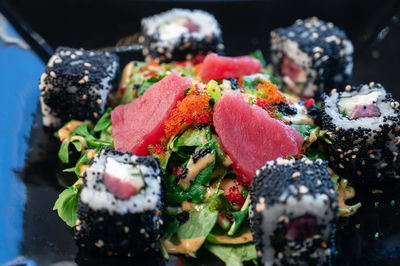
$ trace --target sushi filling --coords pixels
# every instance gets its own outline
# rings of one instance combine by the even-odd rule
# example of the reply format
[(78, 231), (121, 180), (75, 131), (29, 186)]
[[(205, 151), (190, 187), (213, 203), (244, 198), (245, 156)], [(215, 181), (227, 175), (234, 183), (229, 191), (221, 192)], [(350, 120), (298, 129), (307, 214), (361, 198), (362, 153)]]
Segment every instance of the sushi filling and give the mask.
[(290, 220), (286, 227), (286, 233), (285, 235), (286, 239), (290, 240), (303, 239), (308, 239), (313, 238), (315, 231), (315, 224), (316, 222), (314, 217), (306, 215), (293, 219)]
[[(271, 243), (275, 249), (275, 254), (278, 258), (283, 255), (286, 256), (291, 256), (299, 252), (302, 252), (304, 248), (312, 243), (316, 235), (316, 218), (312, 216), (308, 215), (304, 215), (289, 220), (285, 219), (278, 224), (271, 239)], [(314, 252), (308, 247), (307, 247), (311, 253)]]
[(123, 200), (125, 200), (139, 193), (145, 185), (142, 175), (138, 167), (131, 164), (122, 163), (118, 162), (114, 159), (109, 157), (107, 159), (105, 173), (103, 179), (104, 179), (104, 183), (109, 191), (117, 197)]
[(172, 21), (170, 21), (166, 23), (159, 26), (158, 31), (160, 35), (160, 40), (165, 41), (172, 39), (175, 39), (182, 35), (186, 33), (194, 32), (198, 32), (200, 27), (188, 18), (186, 17), (179, 17)]
[(284, 79), (285, 81), (288, 85), (290, 87), (296, 91), (302, 91), (307, 82), (307, 74), (305, 70), (285, 54), (284, 53), (280, 60), (281, 73), (284, 75)]
[(379, 109), (376, 104), (377, 100), (380, 95), (380, 91), (374, 91), (364, 95), (357, 95), (350, 97), (344, 97), (339, 100), (338, 105), (339, 110), (342, 115), (347, 117), (350, 119), (355, 119), (361, 117), (379, 117), (381, 113)]

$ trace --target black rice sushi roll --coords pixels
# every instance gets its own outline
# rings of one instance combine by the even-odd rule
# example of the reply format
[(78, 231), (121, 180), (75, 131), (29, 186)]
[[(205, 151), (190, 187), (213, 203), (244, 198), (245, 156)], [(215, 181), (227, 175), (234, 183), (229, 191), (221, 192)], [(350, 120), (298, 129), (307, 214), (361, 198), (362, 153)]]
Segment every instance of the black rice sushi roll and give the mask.
[(214, 16), (207, 12), (200, 10), (177, 9), (177, 8), (147, 18), (143, 18), (141, 22), (142, 26), (142, 35), (139, 40), (143, 45), (143, 54), (147, 61), (154, 60), (163, 62), (191, 60), (199, 54), (206, 55), (211, 52), (222, 53), (224, 48), (220, 26)]
[(368, 85), (361, 85), (356, 87), (346, 86), (345, 91), (340, 93), (333, 89), (329, 94), (322, 95), (323, 100), (321, 117), (322, 129), (328, 129), (327, 134), (333, 143), (330, 146), (331, 155), (330, 160), (331, 166), (335, 172), (355, 183), (364, 184), (371, 184), (400, 178), (400, 163), (398, 159), (400, 144), (400, 140), (399, 103), (392, 98), (391, 94), (387, 93), (381, 84), (372, 82)]
[(61, 126), (72, 119), (78, 120), (82, 120), (96, 121), (104, 112), (109, 93), (113, 90), (113, 83), (116, 77), (119, 64), (119, 60), (116, 55), (101, 51), (90, 51), (65, 47), (59, 47), (54, 54), (49, 60), (43, 74), (40, 79), (39, 87), (41, 91), (41, 95), (40, 99), (43, 118), (43, 125), (47, 127), (56, 128)]
[(337, 195), (334, 183), (327, 168), (327, 163), (319, 159), (314, 161), (304, 158), (300, 160), (278, 158), (276, 160), (267, 162), (261, 169), (257, 170), (250, 188), (250, 204), (249, 217), (260, 265), (323, 265), (329, 262), (338, 213)]
[(165, 206), (165, 188), (163, 184), (162, 172), (158, 160), (152, 156), (142, 157), (136, 156), (131, 153), (123, 153), (110, 149), (103, 149), (92, 161), (83, 178), (83, 185), (78, 204), (78, 218), (76, 226), (77, 233), (75, 237), (79, 246), (109, 255), (124, 256), (133, 256), (155, 247), (155, 243), (163, 233), (163, 218)]
[(271, 44), (270, 49), (271, 55), (271, 61), (277, 74), (291, 91), (299, 95), (305, 95), (311, 97), (319, 97), (322, 92), (335, 88), (342, 89), (351, 79), (353, 64), (353, 45), (344, 32), (330, 22), (328, 23), (315, 17), (302, 20), (298, 20), (292, 25), (286, 28), (278, 28), (271, 32)]

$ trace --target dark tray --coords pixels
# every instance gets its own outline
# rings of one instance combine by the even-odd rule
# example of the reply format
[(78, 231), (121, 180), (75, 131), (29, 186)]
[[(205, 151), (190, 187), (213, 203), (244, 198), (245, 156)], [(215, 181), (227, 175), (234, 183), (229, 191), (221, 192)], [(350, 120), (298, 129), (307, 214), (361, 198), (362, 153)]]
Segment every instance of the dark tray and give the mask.
[[(0, 9), (8, 18), (23, 37), (29, 42), (39, 56), (45, 61), (53, 49), (60, 45), (95, 49), (114, 46), (119, 39), (134, 34), (139, 30), (140, 18), (152, 14), (174, 7), (199, 8), (213, 13), (222, 25), (227, 55), (246, 54), (260, 48), (267, 54), (267, 46), (270, 30), (276, 27), (289, 25), (297, 19), (315, 15), (325, 20), (332, 21), (347, 32), (355, 47), (355, 62), (353, 84), (366, 83), (373, 81), (380, 82), (399, 99), (400, 70), (400, 15), (399, 2), (395, 0), (377, 1), (294, 1), (177, 1), (173, 2), (161, 1), (104, 1), (72, 0), (59, 3), (47, 0), (26, 1), (20, 0), (0, 0)], [(71, 181), (65, 176), (61, 176), (61, 166), (56, 155), (59, 147), (59, 141), (41, 127), (41, 117), (39, 109), (17, 101), (15, 106), (9, 107), (16, 111), (16, 116), (23, 116), (28, 107), (36, 113), (32, 124), (30, 120), (24, 126), (26, 132), (30, 132), (29, 137), (19, 136), (12, 140), (11, 146), (27, 142), (29, 148), (26, 154), (24, 164), (18, 166), (18, 177), (25, 183), (15, 189), (26, 189), (26, 197), (15, 197), (9, 198), (22, 206), (25, 201), (25, 209), (23, 213), (23, 234), (19, 252), (25, 259), (24, 263), (31, 265), (49, 265), (61, 261), (85, 265), (155, 265), (165, 263), (159, 253), (152, 251), (135, 259), (109, 258), (78, 249), (73, 241), (72, 232), (51, 209), (60, 191)], [(357, 196), (351, 202), (362, 202), (363, 206), (353, 217), (341, 221), (336, 235), (336, 252), (332, 258), (335, 265), (400, 265), (400, 182), (379, 185), (356, 188)], [(200, 251), (198, 260), (172, 256), (169, 265), (198, 265), (221, 264), (217, 259), (205, 251)], [(122, 63), (142, 58), (138, 51), (119, 53)], [(39, 74), (36, 79), (32, 79), (31, 90), (35, 90)], [(14, 230), (15, 224), (11, 224), (0, 230)], [(371, 193), (375, 189), (383, 190), (382, 194)], [(0, 189), (5, 186), (4, 181), (0, 181)], [(44, 38), (38, 38), (34, 31)], [(8, 153), (2, 151), (3, 156)], [(38, 97), (38, 93), (32, 94)]]

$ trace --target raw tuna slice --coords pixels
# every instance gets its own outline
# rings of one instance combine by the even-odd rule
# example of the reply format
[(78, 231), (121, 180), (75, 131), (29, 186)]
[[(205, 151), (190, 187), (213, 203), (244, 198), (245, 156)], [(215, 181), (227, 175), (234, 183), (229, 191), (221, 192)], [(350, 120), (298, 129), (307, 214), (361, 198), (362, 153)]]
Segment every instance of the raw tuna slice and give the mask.
[(294, 155), (300, 152), (302, 148), (303, 138), (301, 134), (295, 129), (278, 120), (271, 118), (266, 111), (257, 106), (251, 105), (244, 101), (239, 93), (225, 93), (215, 104), (213, 121), (216, 131), (219, 136), (222, 146), (233, 162), (233, 168), (243, 177), (244, 185), (249, 185), (257, 169), (261, 167), (268, 161), (273, 160), (279, 157), (285, 157), (289, 155)]
[(222, 79), (226, 78), (231, 77), (237, 78), (242, 76), (257, 73), (261, 71), (261, 65), (260, 61), (250, 56), (230, 57), (220, 56), (216, 54), (209, 54), (205, 58), (200, 70), (200, 76), (203, 80), (218, 79)]
[(184, 98), (184, 90), (192, 85), (190, 77), (182, 77), (176, 73), (172, 73), (155, 84), (146, 90), (144, 94), (134, 101), (128, 104), (119, 106), (111, 112), (112, 128), (112, 132), (115, 148), (122, 152), (132, 152), (137, 155), (148, 155), (148, 145), (160, 143), (159, 142), (164, 133), (164, 122), (168, 119), (171, 112), (176, 106), (177, 102)]

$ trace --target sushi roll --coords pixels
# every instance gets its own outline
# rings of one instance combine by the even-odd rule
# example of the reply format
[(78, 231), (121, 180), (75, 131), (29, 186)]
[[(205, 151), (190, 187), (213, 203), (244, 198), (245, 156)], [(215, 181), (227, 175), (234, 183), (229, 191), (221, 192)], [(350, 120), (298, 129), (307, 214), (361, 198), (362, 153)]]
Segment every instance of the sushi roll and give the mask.
[(329, 262), (338, 213), (337, 196), (334, 183), (327, 168), (327, 163), (319, 159), (314, 161), (304, 158), (300, 160), (290, 160), (280, 158), (267, 162), (262, 168), (257, 171), (250, 188), (250, 207), (249, 211), (250, 223), (260, 265), (322, 265)]
[(78, 246), (93, 250), (109, 255), (133, 256), (155, 247), (155, 243), (163, 233), (163, 218), (165, 206), (165, 188), (163, 183), (162, 172), (158, 160), (152, 156), (142, 157), (136, 156), (131, 153), (122, 153), (109, 148), (103, 148), (97, 156), (92, 161), (83, 178), (83, 185), (78, 204), (76, 228), (77, 232), (75, 236)]
[(119, 63), (119, 59), (116, 55), (101, 51), (90, 51), (65, 47), (59, 47), (48, 62), (44, 72), (40, 79), (39, 87), (41, 91), (41, 95), (40, 99), (43, 118), (43, 125), (52, 128), (56, 128), (73, 119), (95, 121), (99, 118), (105, 110), (108, 95), (113, 90), (113, 82), (116, 77)]
[(355, 183), (364, 184), (371, 184), (400, 178), (399, 163), (398, 158), (400, 143), (399, 103), (392, 98), (391, 94), (387, 93), (381, 84), (372, 82), (368, 85), (361, 85), (356, 87), (346, 86), (345, 91), (340, 93), (333, 89), (329, 94), (323, 94), (322, 112), (321, 115), (321, 128), (328, 130), (328, 135), (332, 142), (330, 146), (331, 156), (330, 155), (331, 166), (335, 172)]
[(222, 32), (218, 23), (214, 16), (207, 12), (200, 10), (176, 9), (171, 10), (149, 17), (143, 18), (141, 22), (142, 28), (142, 35), (138, 41), (143, 44), (143, 54), (147, 61), (154, 60), (163, 62), (191, 60), (199, 54), (205, 55), (211, 52), (222, 53), (224, 49), (222, 38)]
[(270, 49), (271, 55), (271, 61), (277, 74), (291, 91), (299, 95), (305, 95), (311, 97), (319, 97), (322, 92), (329, 89), (337, 88), (342, 89), (348, 83), (351, 78), (353, 65), (353, 45), (344, 32), (331, 23), (328, 23), (315, 17), (302, 20), (298, 20), (292, 25), (286, 28), (279, 28), (271, 32), (271, 44)]

